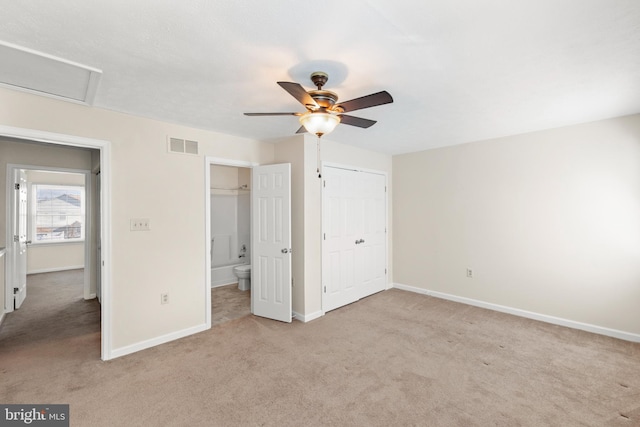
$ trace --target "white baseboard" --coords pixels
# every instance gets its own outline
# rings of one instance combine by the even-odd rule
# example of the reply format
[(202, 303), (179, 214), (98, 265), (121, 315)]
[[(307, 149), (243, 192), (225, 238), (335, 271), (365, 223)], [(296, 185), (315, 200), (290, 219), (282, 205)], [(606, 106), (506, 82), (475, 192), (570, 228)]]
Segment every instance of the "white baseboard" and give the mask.
[(323, 316), (323, 312), (319, 311), (318, 312), (312, 313), (308, 315), (304, 315), (294, 312), (293, 313), (293, 318), (304, 323), (311, 321)]
[(116, 349), (111, 351), (109, 359), (113, 359), (159, 345), (191, 335), (200, 332), (210, 329), (206, 324), (196, 326), (179, 331), (178, 331), (151, 339)]
[[(3, 311), (0, 314), (0, 327), (1, 327), (4, 320), (5, 316), (6, 313)], [(2, 309), (4, 308), (0, 308), (0, 310), (4, 310)]]
[(69, 270), (84, 269), (84, 265), (80, 265), (76, 266), (73, 266), (59, 267), (40, 269), (32, 270), (27, 272), (27, 275), (54, 272), (65, 271)]
[(234, 284), (238, 284), (238, 282), (236, 278), (235, 280), (231, 281), (226, 281), (223, 283), (212, 284), (211, 287), (211, 289), (217, 288)]
[(397, 289), (413, 292), (452, 301), (483, 308), (531, 319), (557, 325), (585, 331), (633, 342), (640, 342), (640, 334), (636, 334), (585, 323), (570, 320), (514, 308), (449, 294), (425, 289), (402, 284), (394, 283), (393, 287)]
[(86, 297), (83, 299), (88, 300), (95, 299), (97, 297), (96, 293), (92, 293), (90, 294)]

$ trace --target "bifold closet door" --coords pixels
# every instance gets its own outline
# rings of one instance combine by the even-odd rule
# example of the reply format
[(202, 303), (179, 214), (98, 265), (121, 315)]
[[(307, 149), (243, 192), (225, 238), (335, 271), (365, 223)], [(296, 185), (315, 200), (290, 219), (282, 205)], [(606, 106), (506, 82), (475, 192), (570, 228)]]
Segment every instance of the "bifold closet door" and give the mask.
[(329, 311), (356, 301), (386, 288), (386, 177), (380, 174), (330, 167), (325, 167), (323, 173), (323, 249), (322, 253), (323, 311)]
[(356, 280), (360, 289), (360, 299), (386, 289), (386, 195), (385, 191), (386, 179), (385, 175), (364, 172), (360, 172), (356, 182), (358, 187), (357, 194), (360, 201), (356, 204), (362, 209), (358, 216), (357, 224), (360, 229), (358, 233), (360, 242), (356, 250)]

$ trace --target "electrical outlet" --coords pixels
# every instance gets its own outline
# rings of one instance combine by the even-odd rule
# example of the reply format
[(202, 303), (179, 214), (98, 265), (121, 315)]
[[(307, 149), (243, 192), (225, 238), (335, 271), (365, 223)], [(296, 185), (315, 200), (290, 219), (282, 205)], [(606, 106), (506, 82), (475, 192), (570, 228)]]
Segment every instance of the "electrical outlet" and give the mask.
[(161, 296), (161, 304), (168, 304), (169, 302), (169, 298), (168, 293), (162, 293)]
[(146, 218), (134, 218), (130, 219), (130, 230), (133, 231), (149, 231), (150, 229), (150, 219)]
[(466, 276), (469, 278), (473, 278), (473, 270), (469, 268), (467, 268), (466, 271)]

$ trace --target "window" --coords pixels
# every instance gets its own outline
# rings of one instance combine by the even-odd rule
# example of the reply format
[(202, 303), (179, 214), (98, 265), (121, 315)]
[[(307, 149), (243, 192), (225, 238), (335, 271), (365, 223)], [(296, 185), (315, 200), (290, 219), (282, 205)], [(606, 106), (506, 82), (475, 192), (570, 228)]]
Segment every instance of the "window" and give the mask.
[(80, 241), (84, 240), (85, 228), (85, 192), (84, 187), (76, 186), (32, 184), (32, 187), (31, 231), (33, 243), (46, 243)]

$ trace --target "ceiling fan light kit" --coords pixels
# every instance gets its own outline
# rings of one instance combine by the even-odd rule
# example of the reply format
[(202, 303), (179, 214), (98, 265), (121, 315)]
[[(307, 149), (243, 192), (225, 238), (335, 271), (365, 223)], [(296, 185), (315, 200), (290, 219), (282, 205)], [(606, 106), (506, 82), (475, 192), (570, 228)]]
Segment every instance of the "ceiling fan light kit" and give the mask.
[(348, 115), (344, 113), (394, 102), (389, 92), (383, 91), (347, 101), (342, 103), (337, 103), (339, 97), (336, 93), (321, 89), (328, 80), (328, 75), (323, 72), (313, 72), (310, 77), (317, 90), (306, 91), (300, 84), (292, 82), (279, 82), (277, 83), (307, 109), (303, 114), (298, 112), (282, 113), (243, 113), (248, 116), (272, 116), (291, 115), (299, 117), (299, 121), (302, 126), (297, 133), (305, 130), (320, 137), (333, 131), (339, 123), (364, 128), (372, 126), (376, 121)]
[(338, 115), (324, 112), (306, 112), (299, 119), (300, 123), (309, 133), (314, 134), (320, 137), (333, 131), (340, 122), (340, 118)]

